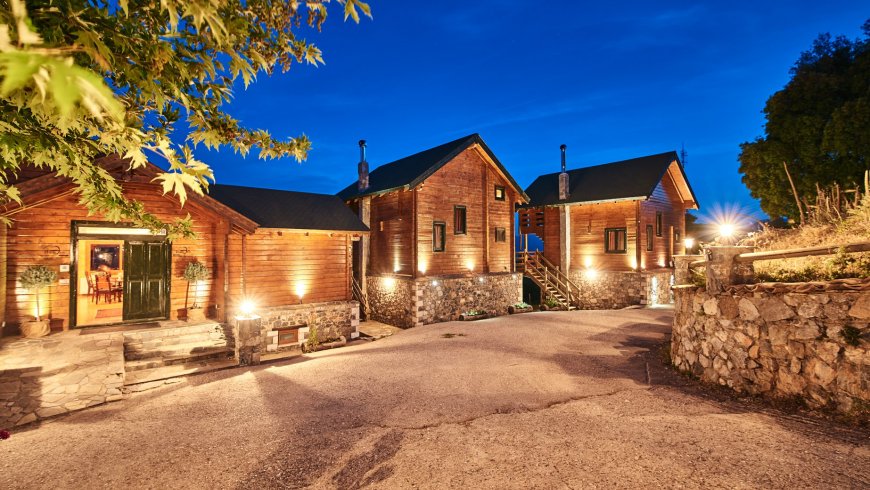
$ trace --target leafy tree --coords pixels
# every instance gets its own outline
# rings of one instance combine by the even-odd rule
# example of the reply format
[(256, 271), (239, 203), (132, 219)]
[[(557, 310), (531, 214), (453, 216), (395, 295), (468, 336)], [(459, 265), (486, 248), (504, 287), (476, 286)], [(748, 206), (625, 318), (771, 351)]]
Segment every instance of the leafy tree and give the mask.
[(818, 37), (810, 50), (803, 53), (790, 71), (792, 77), (785, 87), (769, 98), (763, 111), (766, 117), (765, 136), (742, 144), (739, 157), (742, 180), (753, 196), (760, 199), (762, 209), (772, 217), (783, 216), (798, 218), (799, 212), (786, 172), (785, 164), (794, 182), (796, 192), (800, 198), (809, 200), (819, 186), (824, 187), (837, 183), (845, 186), (860, 182), (864, 171), (870, 168), (870, 19), (863, 26), (864, 38), (852, 41), (842, 36), (832, 38), (828, 33)]
[[(172, 192), (184, 203), (188, 190), (201, 195), (213, 178), (211, 169), (192, 155), (198, 143), (210, 148), (228, 147), (243, 155), (256, 148), (260, 158), (293, 157), (300, 161), (306, 157), (311, 142), (303, 135), (279, 141), (267, 132), (244, 127), (224, 110), (238, 78), (247, 86), (261, 73), (289, 70), (293, 63), (323, 64), (320, 49), (294, 33), (307, 28), (320, 29), (327, 17), (327, 0), (159, 0), (67, 0), (0, 0), (0, 203), (21, 200), (13, 180), (23, 165), (32, 164), (72, 180), (83, 204), (91, 213), (101, 213), (111, 220), (127, 220), (154, 229), (168, 226), (146, 211), (141, 203), (125, 199), (117, 182), (94, 161), (101, 156), (117, 154), (129, 160), (131, 169), (143, 166), (149, 158), (164, 162), (168, 169), (157, 177), (165, 192)], [(336, 0), (344, 9), (344, 17), (359, 22), (360, 12), (371, 17), (369, 6), (360, 0)], [(171, 234), (191, 235), (189, 218), (169, 225)]]

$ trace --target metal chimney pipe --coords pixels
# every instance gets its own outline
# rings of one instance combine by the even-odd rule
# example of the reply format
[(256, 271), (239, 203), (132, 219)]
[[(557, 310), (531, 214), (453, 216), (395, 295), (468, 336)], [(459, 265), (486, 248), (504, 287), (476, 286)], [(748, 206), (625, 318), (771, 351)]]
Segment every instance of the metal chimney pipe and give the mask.
[(569, 196), (569, 176), (566, 170), (566, 145), (562, 144), (560, 147), (561, 153), (561, 172), (558, 177), (559, 189), (559, 200), (567, 200)]
[(369, 186), (369, 167), (367, 162), (365, 153), (366, 147), (366, 140), (359, 140), (360, 154), (360, 161), (358, 164), (358, 190), (362, 191), (367, 189)]
[(561, 170), (562, 172), (566, 172), (566, 151), (567, 147), (564, 143), (560, 146), (561, 154)]

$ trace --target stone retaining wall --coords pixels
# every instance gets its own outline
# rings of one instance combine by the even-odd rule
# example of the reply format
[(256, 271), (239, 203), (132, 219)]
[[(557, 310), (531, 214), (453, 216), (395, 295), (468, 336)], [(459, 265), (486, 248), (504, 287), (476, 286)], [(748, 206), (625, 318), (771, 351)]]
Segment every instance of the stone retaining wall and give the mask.
[(260, 352), (275, 352), (286, 347), (278, 345), (278, 328), (305, 325), (298, 333), (298, 342), (294, 345), (289, 345), (285, 348), (295, 348), (304, 343), (311, 328), (316, 327), (319, 340), (337, 339), (341, 336), (348, 340), (354, 339), (359, 336), (358, 328), (360, 319), (359, 312), (359, 303), (355, 301), (337, 301), (264, 308), (257, 310), (255, 320), (243, 325), (241, 329), (238, 320), (233, 320), (239, 360), (244, 364), (257, 364), (260, 360)]
[(751, 286), (730, 286), (723, 293), (709, 294), (705, 289), (692, 286), (675, 287), (675, 315), (671, 347), (672, 362), (679, 369), (693, 373), (705, 381), (729, 386), (738, 391), (779, 397), (798, 396), (806, 399), (813, 407), (830, 406), (844, 412), (863, 407), (865, 411), (870, 401), (870, 347), (867, 340), (870, 320), (870, 291), (827, 291), (801, 294), (802, 284), (782, 286), (778, 292)]
[(615, 309), (635, 305), (660, 304), (668, 304), (673, 302), (671, 287), (673, 280), (673, 271), (668, 269), (657, 271), (625, 272), (597, 271), (591, 274), (581, 270), (572, 270), (568, 277), (580, 288), (580, 309)]
[(518, 273), (491, 273), (485, 274), (446, 276), (434, 276), (419, 278), (392, 276), (367, 276), (368, 297), (372, 319), (403, 328), (439, 322), (458, 320), (460, 314), (470, 310), (484, 310), (494, 315), (506, 315), (508, 306), (522, 300), (522, 275)]

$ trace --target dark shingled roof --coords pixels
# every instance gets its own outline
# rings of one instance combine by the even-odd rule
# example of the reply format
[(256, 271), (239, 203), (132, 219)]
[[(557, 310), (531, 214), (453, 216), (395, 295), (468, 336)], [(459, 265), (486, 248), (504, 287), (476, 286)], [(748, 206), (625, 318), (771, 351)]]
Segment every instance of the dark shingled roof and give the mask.
[[(525, 190), (531, 201), (522, 207), (533, 207), (571, 203), (611, 201), (649, 198), (657, 185), (662, 179), (671, 163), (679, 160), (675, 151), (668, 152), (572, 170), (568, 170), (569, 180), (569, 197), (565, 200), (559, 200), (558, 172), (540, 176)], [(693, 201), (697, 202), (690, 186)], [(689, 185), (684, 172), (683, 177)]]
[(339, 197), (332, 195), (246, 187), (230, 185), (210, 185), (208, 195), (252, 220), (264, 228), (284, 228), (288, 229), (365, 232), (369, 230), (349, 207)]
[(522, 188), (517, 184), (509, 173), (478, 134), (476, 133), (464, 137), (377, 167), (369, 172), (369, 187), (360, 192), (355, 181), (337, 194), (341, 199), (346, 200), (417, 186), (464, 150), (476, 143), (481, 147), (518, 192), (522, 193)]

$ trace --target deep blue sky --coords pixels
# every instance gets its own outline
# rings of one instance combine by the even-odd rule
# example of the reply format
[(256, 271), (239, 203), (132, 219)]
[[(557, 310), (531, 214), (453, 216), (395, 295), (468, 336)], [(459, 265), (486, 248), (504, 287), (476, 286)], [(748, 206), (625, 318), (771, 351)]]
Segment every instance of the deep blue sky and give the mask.
[(619, 2), (452, 0), (422, 3), (388, 0), (370, 0), (374, 17), (358, 24), (343, 21), (335, 3), (321, 33), (309, 30), (300, 34), (322, 48), (326, 64), (317, 68), (298, 64), (289, 73), (260, 78), (247, 89), (239, 88), (229, 111), (248, 126), (266, 129), (279, 138), (306, 133), (314, 143), (308, 160), (300, 165), (289, 159), (264, 162), (253, 156), (244, 159), (227, 150), (217, 153), (199, 149), (196, 154), (213, 166), (218, 183), (318, 192), (334, 193), (355, 180), (359, 138), (368, 139), (368, 161), (373, 167), (477, 131), (522, 186), (528, 186), (537, 175), (559, 170), (559, 144), (567, 143), (569, 167), (573, 168), (679, 149), (684, 142), (689, 154), (687, 172), (704, 211), (737, 205), (760, 217), (760, 209), (741, 182), (737, 169), (738, 144), (761, 135), (765, 100), (786, 83), (794, 61), (822, 31), (857, 38), (870, 10), (862, 1), (664, 2)]

